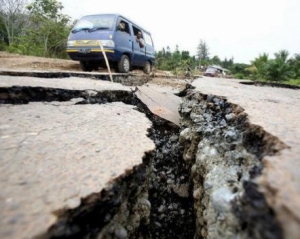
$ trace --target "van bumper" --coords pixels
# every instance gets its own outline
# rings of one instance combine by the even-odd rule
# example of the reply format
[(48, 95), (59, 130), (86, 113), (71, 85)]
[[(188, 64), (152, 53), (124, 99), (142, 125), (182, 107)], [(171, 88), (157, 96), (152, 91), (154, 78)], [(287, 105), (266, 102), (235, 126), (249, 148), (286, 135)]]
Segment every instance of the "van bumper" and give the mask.
[[(67, 49), (66, 51), (70, 58), (75, 61), (100, 61), (104, 60), (104, 57), (102, 51), (99, 49), (89, 49), (85, 50), (73, 49)], [(112, 49), (104, 49), (104, 51), (108, 60), (111, 61), (117, 61), (119, 60), (115, 53), (116, 52)]]

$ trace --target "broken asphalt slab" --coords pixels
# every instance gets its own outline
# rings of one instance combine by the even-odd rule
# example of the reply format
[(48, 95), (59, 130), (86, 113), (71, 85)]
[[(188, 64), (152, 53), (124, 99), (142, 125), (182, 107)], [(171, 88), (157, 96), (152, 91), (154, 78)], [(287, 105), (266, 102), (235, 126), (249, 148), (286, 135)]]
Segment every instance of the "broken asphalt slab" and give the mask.
[(144, 74), (143, 75), (130, 73), (131, 74), (123, 73), (112, 73), (111, 76), (105, 72), (87, 72), (65, 71), (56, 71), (24, 70), (11, 70), (0, 68), (0, 75), (9, 76), (16, 76), (20, 77), (21, 76), (30, 77), (53, 78), (59, 78), (78, 77), (83, 78), (96, 79), (104, 81), (110, 81), (123, 84), (123, 85), (134, 86), (142, 85), (149, 81), (150, 77)]
[[(152, 124), (144, 115), (136, 110), (134, 106), (118, 102), (96, 105), (77, 104), (83, 100), (79, 95), (73, 100), (62, 102), (55, 101), (47, 102), (32, 102), (14, 105), (6, 104), (1, 104), (0, 137), (1, 180), (3, 187), (1, 194), (1, 207), (0, 232), (1, 238), (30, 238), (46, 231), (57, 219), (52, 213), (63, 208), (73, 208), (78, 206), (81, 199), (95, 192), (99, 192), (104, 188), (115, 178), (136, 166), (142, 164), (143, 155), (155, 147), (152, 141), (147, 137), (148, 131)], [(19, 88), (10, 95), (16, 96), (22, 88), (29, 89), (37, 87), (39, 92), (43, 89), (55, 89), (85, 92), (88, 96), (94, 96), (101, 92), (123, 92), (132, 93), (133, 88), (116, 83), (104, 81), (73, 77), (48, 79), (35, 77), (0, 76), (0, 88)], [(142, 97), (146, 95), (148, 99), (142, 99), (146, 104), (151, 97), (155, 97), (156, 105), (149, 105), (150, 110), (159, 115), (161, 111), (157, 111), (160, 99), (166, 104), (162, 111), (170, 114), (169, 105), (175, 105), (171, 101), (176, 99), (175, 103), (178, 107), (178, 97), (159, 93), (149, 86), (136, 94)], [(176, 111), (172, 115), (174, 123), (179, 123), (178, 111), (175, 106)], [(2, 91), (1, 100), (8, 96)], [(63, 91), (59, 91), (54, 94), (67, 94)]]
[(287, 146), (277, 154), (272, 156), (265, 156), (262, 160), (264, 167), (261, 175), (257, 180), (260, 190), (264, 193), (269, 204), (275, 212), (284, 232), (285, 238), (299, 238), (300, 228), (300, 176), (299, 172), (300, 168), (300, 128), (299, 124), (300, 112), (300, 90), (266, 86), (247, 85), (248, 81), (225, 79), (217, 79), (204, 77), (204, 78), (195, 80), (193, 84), (199, 92), (209, 95), (223, 96), (230, 102), (243, 108), (247, 114), (251, 124), (262, 127), (262, 129), (276, 137)]
[(1, 238), (30, 238), (45, 231), (56, 221), (56, 217), (51, 213), (62, 208), (73, 208), (78, 206), (81, 199), (95, 192), (100, 192), (103, 188), (107, 187), (107, 183), (125, 172), (142, 163), (143, 156), (146, 152), (154, 149), (154, 144), (147, 136), (147, 129), (151, 126), (151, 122), (140, 112), (133, 110), (133, 106), (129, 106), (119, 102), (100, 105), (77, 105), (71, 102), (53, 102), (47, 103), (35, 102), (24, 105), (0, 105), (1, 119), (0, 153), (1, 169), (0, 177), (2, 186), (1, 195), (1, 207), (0, 232)]
[(179, 126), (180, 120), (180, 116), (178, 112), (178, 108), (181, 101), (180, 97), (176, 96), (172, 90), (167, 88), (158, 87), (154, 85), (148, 85), (138, 86), (136, 93), (137, 97), (155, 114)]

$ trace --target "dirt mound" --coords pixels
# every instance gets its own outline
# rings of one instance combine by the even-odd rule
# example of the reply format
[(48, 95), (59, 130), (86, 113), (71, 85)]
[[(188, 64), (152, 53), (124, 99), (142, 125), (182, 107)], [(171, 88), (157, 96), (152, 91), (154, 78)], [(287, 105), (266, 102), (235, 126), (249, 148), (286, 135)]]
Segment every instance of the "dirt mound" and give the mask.
[(71, 60), (67, 60), (51, 58), (40, 57), (32, 56), (28, 56), (11, 53), (0, 51), (0, 55), (1, 63), (0, 68), (16, 69), (23, 70), (21, 69), (38, 70), (45, 70), (49, 71), (56, 70), (64, 70), (77, 71), (81, 71), (79, 63)]

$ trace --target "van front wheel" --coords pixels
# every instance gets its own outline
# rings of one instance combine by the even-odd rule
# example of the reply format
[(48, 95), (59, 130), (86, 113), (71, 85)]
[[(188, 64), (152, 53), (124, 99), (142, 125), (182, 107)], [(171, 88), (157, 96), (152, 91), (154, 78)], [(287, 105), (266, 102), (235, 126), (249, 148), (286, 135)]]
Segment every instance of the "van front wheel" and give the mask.
[(149, 61), (147, 61), (144, 66), (143, 68), (143, 72), (148, 75), (151, 73), (151, 65)]
[(130, 61), (128, 57), (129, 56), (123, 55), (118, 63), (118, 71), (121, 73), (128, 73), (130, 69)]

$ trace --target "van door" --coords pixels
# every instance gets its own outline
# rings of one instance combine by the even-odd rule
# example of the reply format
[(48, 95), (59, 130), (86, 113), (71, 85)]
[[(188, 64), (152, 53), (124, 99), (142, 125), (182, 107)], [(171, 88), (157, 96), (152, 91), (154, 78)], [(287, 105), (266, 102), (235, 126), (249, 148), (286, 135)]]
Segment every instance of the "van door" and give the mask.
[(124, 53), (128, 53), (132, 58), (133, 48), (133, 41), (129, 23), (126, 20), (119, 18), (117, 22), (115, 35), (114, 39), (115, 43), (115, 50), (117, 61), (119, 61)]
[[(146, 61), (146, 52), (145, 41), (143, 37), (143, 31), (140, 29), (134, 26), (132, 26), (133, 34), (132, 38), (133, 42), (133, 50), (132, 65), (135, 66), (144, 66), (144, 65)], [(142, 46), (138, 43), (136, 39), (139, 32), (142, 33), (142, 37), (143, 45), (145, 46)]]
[(153, 42), (150, 34), (146, 32), (144, 32), (143, 35), (145, 41), (145, 45), (146, 49), (145, 48), (146, 55), (148, 60), (152, 60), (151, 61), (153, 64), (155, 60), (155, 52)]

